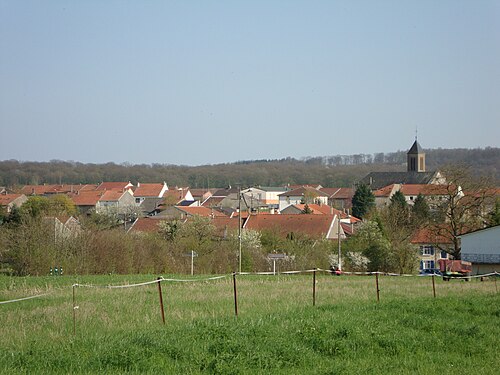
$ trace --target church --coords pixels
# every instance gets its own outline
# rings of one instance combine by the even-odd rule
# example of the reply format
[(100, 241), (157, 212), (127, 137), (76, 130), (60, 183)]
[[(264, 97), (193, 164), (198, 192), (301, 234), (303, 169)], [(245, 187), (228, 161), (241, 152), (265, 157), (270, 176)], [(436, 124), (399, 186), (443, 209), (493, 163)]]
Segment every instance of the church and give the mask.
[(446, 181), (439, 171), (426, 171), (425, 153), (416, 138), (415, 141), (407, 153), (407, 172), (372, 172), (359, 181), (360, 184), (364, 184), (370, 187), (371, 190), (377, 190), (392, 184), (444, 184)]

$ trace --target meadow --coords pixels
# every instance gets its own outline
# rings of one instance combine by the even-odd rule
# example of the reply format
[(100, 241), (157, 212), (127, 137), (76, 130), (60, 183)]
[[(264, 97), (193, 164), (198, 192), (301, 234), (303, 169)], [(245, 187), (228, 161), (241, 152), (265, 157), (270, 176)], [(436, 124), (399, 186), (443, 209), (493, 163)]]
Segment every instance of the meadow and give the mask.
[[(203, 276), (195, 277), (195, 282), (161, 282), (166, 324), (162, 322), (157, 283), (137, 287), (114, 289), (79, 286), (74, 288), (77, 309), (73, 309), (73, 284), (90, 285), (125, 285), (155, 280), (157, 275), (112, 275), (106, 276), (0, 277), (0, 302), (23, 297), (46, 294), (38, 298), (0, 305), (0, 373), (59, 373), (82, 374), (100, 373), (235, 374), (338, 374), (380, 373), (423, 374), (466, 372), (493, 374), (500, 368), (500, 299), (494, 279), (444, 282), (436, 277), (436, 299), (433, 294), (431, 277), (379, 277), (380, 303), (376, 299), (375, 276), (334, 276), (319, 273), (316, 278), (316, 303), (313, 307), (312, 274), (267, 276), (237, 275), (238, 316), (235, 316), (232, 276), (205, 282)], [(178, 275), (170, 278), (186, 278)]]

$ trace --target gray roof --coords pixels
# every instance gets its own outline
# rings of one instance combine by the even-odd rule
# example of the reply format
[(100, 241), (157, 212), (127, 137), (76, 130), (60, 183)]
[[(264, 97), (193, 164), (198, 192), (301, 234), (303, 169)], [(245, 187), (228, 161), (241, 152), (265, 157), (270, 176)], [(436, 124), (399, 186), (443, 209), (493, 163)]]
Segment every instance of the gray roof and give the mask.
[(144, 199), (139, 206), (143, 213), (147, 215), (151, 213), (156, 210), (158, 206), (163, 199), (164, 198), (149, 198), (149, 197)]
[(373, 190), (377, 190), (386, 186), (393, 184), (428, 184), (432, 181), (435, 176), (437, 172), (435, 170), (430, 172), (372, 172), (359, 181), (361, 183), (369, 186)]
[(407, 153), (408, 154), (410, 154), (423, 153), (423, 149), (419, 144), (417, 140), (415, 140), (415, 141), (410, 149)]

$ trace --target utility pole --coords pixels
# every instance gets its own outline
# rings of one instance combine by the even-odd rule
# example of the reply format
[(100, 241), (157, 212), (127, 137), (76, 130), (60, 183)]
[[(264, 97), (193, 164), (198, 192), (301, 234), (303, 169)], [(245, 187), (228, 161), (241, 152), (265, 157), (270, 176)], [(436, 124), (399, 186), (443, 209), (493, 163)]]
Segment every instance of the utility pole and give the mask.
[(341, 242), (340, 227), (341, 229), (340, 215), (337, 215), (338, 221), (338, 268), (340, 272), (342, 270), (341, 257)]
[(238, 207), (239, 213), (238, 217), (239, 227), (239, 237), (238, 235), (239, 241), (239, 269), (239, 273), (241, 273), (242, 269), (242, 227), (241, 198), (241, 186), (239, 186), (238, 189)]

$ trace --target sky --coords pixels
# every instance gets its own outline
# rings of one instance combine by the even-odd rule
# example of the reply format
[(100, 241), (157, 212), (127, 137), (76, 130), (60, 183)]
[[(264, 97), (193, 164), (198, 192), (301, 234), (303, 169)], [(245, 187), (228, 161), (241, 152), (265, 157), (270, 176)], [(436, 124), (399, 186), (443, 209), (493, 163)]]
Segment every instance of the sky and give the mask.
[(500, 1), (472, 0), (316, 1), (312, 0), (192, 1), (102, 1), (0, 0), (0, 160), (44, 161), (69, 160), (87, 163), (114, 163), (203, 165), (247, 160), (385, 152), (408, 149), (414, 141), (417, 128), (419, 143), (425, 148), (455, 148), (500, 147)]

